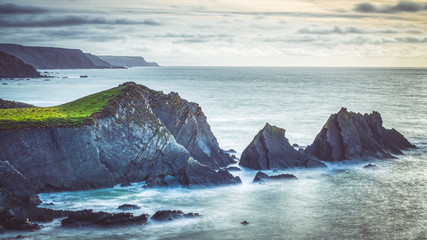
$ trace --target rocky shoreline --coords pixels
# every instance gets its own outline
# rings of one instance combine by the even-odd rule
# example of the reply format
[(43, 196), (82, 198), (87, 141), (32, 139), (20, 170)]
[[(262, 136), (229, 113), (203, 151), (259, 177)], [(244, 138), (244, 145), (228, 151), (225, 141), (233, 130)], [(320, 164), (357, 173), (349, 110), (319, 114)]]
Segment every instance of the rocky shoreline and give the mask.
[[(37, 207), (41, 202), (37, 194), (43, 192), (83, 190), (110, 187), (116, 184), (128, 185), (132, 182), (146, 182), (147, 187), (196, 186), (213, 186), (242, 183), (240, 178), (232, 175), (229, 171), (239, 171), (240, 168), (228, 166), (236, 163), (236, 159), (231, 153), (221, 149), (199, 105), (183, 99), (176, 93), (165, 94), (131, 82), (112, 89), (117, 95), (112, 94), (108, 91), (101, 93), (110, 97), (106, 105), (89, 116), (80, 125), (66, 126), (47, 126), (33, 127), (19, 123), (13, 128), (0, 130), (0, 148), (5, 150), (0, 153), (0, 230), (39, 230), (41, 226), (32, 222), (49, 222), (56, 218), (64, 218), (61, 223), (63, 227), (100, 226), (147, 224), (148, 214), (135, 216), (131, 213), (117, 213), (95, 212), (91, 210), (74, 211), (60, 211)], [(343, 107), (338, 113), (332, 114), (311, 145), (304, 149), (295, 149), (285, 136), (285, 129), (266, 124), (242, 153), (239, 165), (250, 169), (261, 170), (300, 168), (325, 168), (328, 161), (341, 161), (366, 157), (387, 158), (402, 154), (402, 150), (415, 148), (404, 136), (394, 129), (385, 129), (382, 125), (382, 119), (379, 113), (364, 114), (349, 112)], [(151, 219), (158, 221), (189, 217), (199, 217), (198, 213), (184, 213), (178, 210), (165, 210), (154, 214)], [(253, 182), (261, 182), (285, 179), (297, 179), (294, 175), (286, 174), (271, 176), (258, 171)], [(1, 101), (3, 108), (23, 107), (30, 108), (36, 107), (13, 102)], [(134, 209), (139, 206), (124, 205), (121, 210), (126, 211)]]

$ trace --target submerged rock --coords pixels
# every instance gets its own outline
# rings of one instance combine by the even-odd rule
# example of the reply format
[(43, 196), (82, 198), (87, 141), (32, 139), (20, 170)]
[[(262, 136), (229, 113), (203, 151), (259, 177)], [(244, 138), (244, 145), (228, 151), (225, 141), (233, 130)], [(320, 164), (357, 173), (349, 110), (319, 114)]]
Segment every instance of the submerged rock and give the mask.
[(182, 211), (178, 210), (160, 210), (162, 211), (158, 211), (150, 218), (157, 221), (166, 221), (166, 220), (170, 221), (174, 219), (181, 218), (185, 218), (200, 217), (200, 214), (196, 213), (183, 213)]
[(247, 221), (242, 221), (241, 224), (244, 225), (248, 225), (250, 223)]
[(297, 177), (291, 174), (281, 174), (277, 175), (269, 176), (266, 174), (260, 171), (258, 171), (253, 180), (253, 182), (262, 182), (272, 180), (289, 179), (298, 179)]
[(403, 154), (401, 150), (416, 148), (404, 136), (394, 129), (385, 129), (382, 125), (382, 120), (381, 116), (377, 111), (370, 114), (364, 114), (348, 112), (346, 108), (342, 108), (338, 113), (331, 115), (326, 123), (311, 145), (306, 148), (305, 152), (309, 153), (324, 161), (338, 161), (363, 157), (391, 158), (393, 154)]
[(258, 170), (278, 168), (279, 169), (301, 167), (326, 167), (326, 165), (314, 157), (301, 151), (295, 150), (290, 144), (288, 140), (285, 136), (285, 130), (276, 126), (272, 126), (267, 122), (265, 126), (262, 130), (261, 129), (250, 144), (245, 149), (242, 154), (239, 165), (249, 168)]
[(142, 208), (137, 205), (133, 204), (122, 204), (124, 205), (120, 205), (117, 209), (122, 210), (135, 210), (140, 209)]
[(377, 168), (377, 165), (369, 163), (369, 164), (366, 165), (362, 168)]
[(146, 224), (148, 219), (148, 214), (143, 214), (139, 216), (135, 216), (131, 213), (115, 213), (97, 212), (93, 212), (93, 210), (83, 210), (81, 211), (73, 212), (66, 218), (61, 221), (61, 225), (64, 227), (82, 227), (96, 225), (103, 226), (126, 225), (139, 225)]

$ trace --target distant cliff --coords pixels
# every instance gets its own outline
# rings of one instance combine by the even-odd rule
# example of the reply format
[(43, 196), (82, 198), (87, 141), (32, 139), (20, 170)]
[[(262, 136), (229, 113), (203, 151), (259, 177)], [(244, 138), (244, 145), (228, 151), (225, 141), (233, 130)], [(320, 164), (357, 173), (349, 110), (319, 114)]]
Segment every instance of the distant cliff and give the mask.
[[(231, 164), (233, 160), (220, 149), (199, 106), (182, 99), (174, 93), (166, 95), (134, 83), (127, 83), (115, 88), (79, 99), (73, 102), (55, 107), (26, 109), (0, 109), (0, 159), (8, 162), (20, 173), (33, 183), (37, 192), (85, 189), (105, 187), (122, 182), (146, 181), (150, 185), (166, 186), (171, 185), (203, 185), (239, 183), (240, 179), (232, 176), (229, 172), (215, 169)], [(163, 119), (175, 120), (175, 125), (163, 124)]]
[(81, 50), (77, 49), (54, 48), (52, 47), (39, 47), (25, 46), (13, 44), (0, 44), (0, 50), (12, 55), (16, 56), (24, 62), (33, 66), (38, 69), (77, 69), (98, 68)]
[(0, 52), (0, 78), (33, 78), (42, 77), (39, 72), (38, 73), (34, 67), (30, 65), (25, 63), (18, 58), (12, 55), (8, 54), (4, 52)]
[(148, 66), (158, 67), (159, 66), (157, 63), (153, 62), (146, 62), (144, 58), (143, 57), (135, 56), (98, 56), (98, 57), (112, 65), (119, 66), (131, 67)]

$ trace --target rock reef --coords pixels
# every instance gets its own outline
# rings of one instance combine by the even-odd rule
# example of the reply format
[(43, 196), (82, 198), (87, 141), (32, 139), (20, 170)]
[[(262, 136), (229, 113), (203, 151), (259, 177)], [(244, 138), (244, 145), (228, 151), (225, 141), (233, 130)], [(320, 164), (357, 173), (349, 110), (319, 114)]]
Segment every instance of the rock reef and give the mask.
[(386, 129), (382, 126), (383, 122), (380, 114), (374, 111), (370, 114), (364, 114), (349, 112), (346, 108), (342, 108), (338, 113), (331, 115), (324, 126), (311, 145), (306, 148), (305, 152), (311, 154), (324, 161), (338, 161), (365, 157), (390, 158), (395, 154), (402, 154), (402, 150), (416, 148), (404, 136), (394, 129)]
[(326, 165), (314, 157), (301, 151), (295, 150), (290, 144), (288, 140), (285, 136), (285, 129), (280, 128), (266, 123), (263, 129), (259, 131), (250, 144), (246, 147), (241, 156), (239, 165), (252, 169), (258, 170), (279, 168), (278, 169), (301, 167), (326, 167)]

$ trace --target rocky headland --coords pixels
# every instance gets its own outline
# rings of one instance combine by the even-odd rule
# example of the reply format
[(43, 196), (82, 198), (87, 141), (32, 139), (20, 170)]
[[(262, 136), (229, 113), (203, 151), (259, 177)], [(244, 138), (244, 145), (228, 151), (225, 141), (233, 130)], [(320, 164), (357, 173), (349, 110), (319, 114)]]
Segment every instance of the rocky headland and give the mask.
[(320, 132), (316, 137), (313, 143), (305, 149), (305, 152), (313, 155), (323, 161), (338, 161), (351, 159), (368, 157), (383, 158), (393, 158), (392, 154), (397, 155), (402, 154), (402, 150), (416, 148), (400, 133), (394, 129), (386, 129), (382, 126), (383, 122), (380, 114), (374, 111), (370, 114), (365, 114), (350, 112), (344, 107), (339, 112), (330, 116)]
[(39, 78), (43, 76), (34, 68), (34, 67), (30, 65), (25, 63), (21, 60), (15, 56), (0, 51), (0, 78)]
[(108, 63), (111, 65), (117, 66), (134, 67), (148, 67), (146, 66), (153, 67), (158, 67), (159, 65), (155, 62), (147, 62), (143, 57), (135, 56), (98, 56), (99, 58)]

